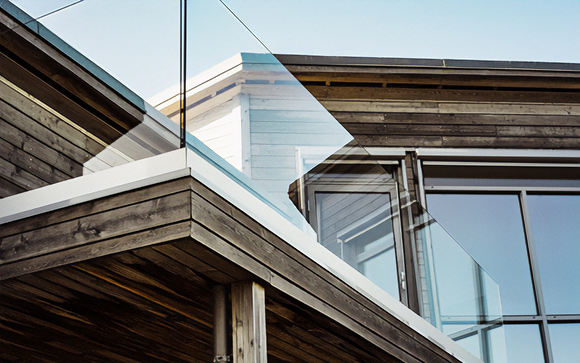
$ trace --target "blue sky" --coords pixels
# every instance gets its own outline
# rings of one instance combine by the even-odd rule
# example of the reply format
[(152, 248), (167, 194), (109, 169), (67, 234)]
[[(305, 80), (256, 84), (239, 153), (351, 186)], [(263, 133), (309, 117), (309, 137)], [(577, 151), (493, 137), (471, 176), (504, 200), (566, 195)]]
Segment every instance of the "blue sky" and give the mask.
[[(275, 53), (394, 57), (571, 62), (580, 63), (580, 0), (485, 0), (349, 0), (224, 0), (265, 43)], [(147, 98), (177, 83), (179, 58), (179, 0), (87, 0), (43, 19), (43, 24), (143, 97)], [(239, 52), (266, 52), (217, 0), (189, 0), (189, 71), (192, 75)], [(75, 1), (71, 0), (12, 0), (34, 17)]]

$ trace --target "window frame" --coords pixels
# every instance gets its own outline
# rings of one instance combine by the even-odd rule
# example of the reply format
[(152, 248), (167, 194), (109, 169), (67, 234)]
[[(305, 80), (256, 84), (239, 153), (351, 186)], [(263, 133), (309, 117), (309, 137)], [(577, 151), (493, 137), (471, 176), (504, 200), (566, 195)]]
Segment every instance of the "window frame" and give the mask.
[[(394, 242), (392, 246), (377, 252), (375, 255), (391, 248), (394, 248), (398, 287), (399, 299), (403, 304), (408, 305), (408, 300), (407, 293), (408, 285), (405, 279), (405, 263), (403, 245), (403, 238), (398, 184), (393, 174), (392, 182), (377, 181), (372, 179), (366, 180), (363, 178), (353, 180), (343, 181), (337, 178), (327, 177), (322, 177), (306, 186), (306, 207), (308, 211), (309, 218), (309, 222), (314, 230), (318, 233), (321, 229), (320, 222), (319, 210), (316, 206), (316, 193), (354, 193), (377, 194), (389, 194), (390, 200), (390, 207), (391, 213), (389, 217), (392, 221), (393, 235)], [(348, 236), (352, 229), (342, 231), (341, 237)]]
[[(539, 326), (545, 362), (554, 363), (549, 330), (549, 324), (560, 323), (580, 323), (580, 314), (547, 314), (540, 279), (540, 271), (534, 241), (531, 232), (529, 211), (527, 199), (529, 194), (536, 195), (580, 195), (580, 183), (575, 187), (541, 186), (475, 186), (471, 185), (431, 186), (425, 184), (424, 166), (490, 167), (563, 168), (580, 168), (579, 153), (575, 151), (566, 151), (550, 150), (545, 153), (541, 150), (531, 152), (526, 150), (519, 155), (517, 151), (506, 153), (504, 157), (500, 157), (501, 153), (496, 151), (491, 158), (484, 153), (471, 150), (462, 154), (459, 150), (450, 151), (446, 150), (438, 152), (434, 150), (420, 153), (417, 163), (420, 191), (420, 200), (427, 209), (426, 194), (444, 193), (451, 194), (459, 193), (496, 194), (510, 193), (518, 195), (522, 217), (526, 246), (528, 253), (528, 261), (532, 278), (533, 291), (537, 309), (537, 315), (503, 315), (503, 324), (533, 324)], [(548, 156), (550, 160), (546, 162)]]

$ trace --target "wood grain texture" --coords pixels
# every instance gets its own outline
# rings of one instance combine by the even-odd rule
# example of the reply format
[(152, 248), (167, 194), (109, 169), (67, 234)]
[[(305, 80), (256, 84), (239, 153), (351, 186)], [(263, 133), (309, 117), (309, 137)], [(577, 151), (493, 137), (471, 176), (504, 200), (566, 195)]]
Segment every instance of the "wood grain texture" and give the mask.
[(473, 101), (496, 102), (523, 102), (556, 103), (580, 103), (580, 92), (554, 92), (522, 89), (515, 91), (509, 91), (489, 89), (482, 90), (480, 89), (441, 89), (436, 85), (429, 88), (415, 88), (391, 86), (387, 83), (385, 87), (356, 87), (342, 86), (338, 87), (326, 86), (306, 86), (315, 98), (322, 99), (363, 100), (430, 100), (459, 101), (466, 102)]
[(265, 302), (265, 295), (264, 288), (252, 281), (245, 281), (232, 284), (231, 289), (232, 311), (233, 363), (267, 363), (267, 358), (266, 317)]
[(185, 220), (189, 215), (187, 208), (189, 195), (186, 191), (162, 198), (156, 199), (138, 204), (124, 207), (114, 210), (88, 216), (75, 220), (54, 225), (16, 235), (3, 237), (0, 241), (0, 262), (5, 263), (47, 254), (74, 247), (88, 244), (126, 234), (138, 232), (167, 224)]
[(0, 357), (5, 361), (15, 356), (43, 362), (81, 361), (140, 362), (148, 361), (171, 362), (206, 362), (211, 360), (211, 328), (207, 325), (211, 317), (211, 311), (207, 309), (207, 282), (189, 273), (183, 278), (181, 272), (165, 270), (166, 263), (157, 264), (157, 256), (143, 252), (141, 258), (129, 253), (115, 257), (131, 265), (131, 278), (145, 271), (157, 277), (148, 279), (147, 289), (154, 289), (155, 281), (172, 281), (183, 286), (182, 293), (195, 297), (191, 302), (196, 306), (195, 314), (196, 320), (192, 320), (182, 314), (173, 307), (167, 308), (154, 299), (148, 299), (146, 294), (132, 290), (120, 279), (101, 278), (71, 266), (41, 272), (6, 281), (1, 284), (0, 321), (4, 332), (0, 336)]
[[(4, 102), (36, 122), (35, 128), (41, 129), (41, 126), (50, 130), (55, 134), (65, 140), (91, 155), (95, 155), (102, 151), (105, 143), (97, 138), (97, 137), (86, 132), (82, 132), (75, 124), (72, 120), (68, 119), (49, 108), (43, 103), (15, 85), (2, 81), (0, 84), (0, 93)], [(63, 147), (63, 152), (69, 146), (65, 144)]]

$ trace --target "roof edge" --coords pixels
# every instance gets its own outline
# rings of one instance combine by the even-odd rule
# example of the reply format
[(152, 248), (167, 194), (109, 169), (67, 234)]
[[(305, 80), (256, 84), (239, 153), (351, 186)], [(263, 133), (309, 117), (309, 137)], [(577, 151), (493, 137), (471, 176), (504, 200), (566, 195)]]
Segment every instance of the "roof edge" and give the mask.
[(348, 56), (333, 56), (311, 55), (283, 54), (275, 54), (276, 58), (284, 65), (338, 66), (381, 67), (406, 67), (429, 68), (452, 68), (485, 69), (522, 70), (561, 71), (574, 71), (580, 72), (580, 63), (541, 62), (531, 61), (514, 61), (480, 60), (446, 59), (412, 58), (370, 57)]

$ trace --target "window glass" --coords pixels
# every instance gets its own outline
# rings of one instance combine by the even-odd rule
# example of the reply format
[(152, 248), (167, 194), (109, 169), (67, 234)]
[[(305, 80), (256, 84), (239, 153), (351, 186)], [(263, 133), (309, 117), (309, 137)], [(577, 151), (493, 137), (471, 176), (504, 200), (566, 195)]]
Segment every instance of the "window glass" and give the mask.
[(539, 266), (542, 287), (547, 314), (580, 314), (580, 195), (529, 195), (527, 201), (529, 212), (531, 232), (535, 247)]
[(550, 324), (549, 326), (550, 338), (552, 346), (552, 353), (555, 363), (580, 362), (580, 324)]
[(476, 357), (480, 359), (481, 359), (481, 347), (480, 340), (479, 336), (476, 334), (461, 339), (456, 341), (461, 345), (461, 346)]
[(507, 355), (506, 348), (505, 329), (505, 325), (500, 325), (494, 327), (487, 331), (487, 335), (491, 349), (490, 354), (491, 361), (498, 363), (502, 362), (506, 362)]
[(509, 363), (537, 363), (544, 362), (543, 352), (540, 337), (540, 333), (538, 325), (534, 324), (529, 324), (525, 325), (506, 325), (504, 329), (505, 330), (507, 357)]
[(498, 283), (500, 287), (503, 313), (508, 314), (535, 314), (536, 310), (532, 287), (531, 278), (519, 200), (517, 195), (477, 194), (427, 194), (428, 210), (433, 216), (474, 258)]
[(481, 308), (479, 304), (482, 293), (478, 287), (478, 265), (470, 258), (466, 258), (467, 254), (447, 232), (437, 223), (432, 223), (421, 238), (433, 240), (431, 248), (433, 255), (433, 268), (437, 283), (437, 287), (438, 306), (441, 316), (443, 326), (454, 321), (459, 316), (464, 316), (468, 324), (475, 325)]
[(319, 238), (321, 243), (330, 250), (394, 297), (399, 298), (398, 282), (394, 246), (394, 238), (390, 194), (384, 193), (317, 192), (315, 196)]

